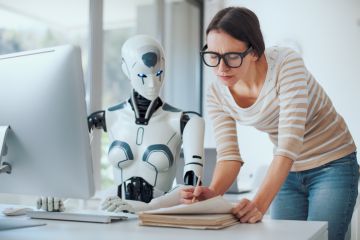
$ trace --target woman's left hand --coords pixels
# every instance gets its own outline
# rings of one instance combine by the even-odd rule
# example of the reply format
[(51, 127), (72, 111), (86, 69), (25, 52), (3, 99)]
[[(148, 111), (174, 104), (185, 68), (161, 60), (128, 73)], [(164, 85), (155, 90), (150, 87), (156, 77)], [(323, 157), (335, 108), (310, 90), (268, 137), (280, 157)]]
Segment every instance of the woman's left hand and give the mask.
[(255, 223), (261, 221), (263, 217), (263, 213), (258, 209), (255, 203), (245, 198), (244, 198), (237, 204), (236, 205), (232, 210), (233, 215), (235, 216), (239, 219), (241, 223)]

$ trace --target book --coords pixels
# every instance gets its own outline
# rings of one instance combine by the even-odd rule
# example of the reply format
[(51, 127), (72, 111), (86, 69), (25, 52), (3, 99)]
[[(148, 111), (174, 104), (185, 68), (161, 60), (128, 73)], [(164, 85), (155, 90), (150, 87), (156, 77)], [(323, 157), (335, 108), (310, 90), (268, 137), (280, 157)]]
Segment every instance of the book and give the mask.
[(176, 206), (141, 212), (139, 214), (140, 225), (149, 226), (176, 227), (180, 228), (201, 229), (221, 229), (238, 223), (238, 219), (230, 213), (233, 205), (226, 200), (221, 195), (213, 198), (191, 204), (181, 204)]

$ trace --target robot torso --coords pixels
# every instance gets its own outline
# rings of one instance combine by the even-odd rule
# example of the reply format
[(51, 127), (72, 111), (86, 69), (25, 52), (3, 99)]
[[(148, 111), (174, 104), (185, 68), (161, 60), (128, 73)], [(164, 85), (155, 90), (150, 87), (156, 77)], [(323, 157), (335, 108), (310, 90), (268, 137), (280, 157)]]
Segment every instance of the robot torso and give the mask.
[(110, 108), (106, 112), (106, 124), (108, 131), (110, 142), (109, 153), (109, 159), (115, 168), (115, 177), (118, 182), (125, 181), (130, 178), (135, 177), (140, 177), (154, 187), (155, 192), (162, 194), (170, 190), (176, 173), (176, 159), (179, 159), (180, 152), (182, 141), (180, 121), (182, 114), (181, 110), (174, 109), (165, 104), (159, 108), (154, 112), (147, 125), (140, 125), (135, 123), (134, 112), (128, 102), (125, 102)]

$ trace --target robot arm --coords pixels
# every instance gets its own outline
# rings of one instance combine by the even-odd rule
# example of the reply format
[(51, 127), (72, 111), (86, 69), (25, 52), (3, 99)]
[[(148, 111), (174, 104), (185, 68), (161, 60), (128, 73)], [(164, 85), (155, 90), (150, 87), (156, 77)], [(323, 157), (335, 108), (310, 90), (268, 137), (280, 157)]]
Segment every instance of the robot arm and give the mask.
[(97, 111), (90, 114), (87, 119), (88, 121), (88, 128), (90, 133), (93, 128), (100, 129), (102, 128), (106, 133), (107, 131), (105, 117), (105, 111), (103, 110), (99, 111)]
[(191, 117), (190, 120), (186, 114), (185, 116), (188, 120), (184, 128), (183, 133), (183, 148), (185, 165), (184, 166), (184, 185), (191, 185), (195, 186), (199, 177), (203, 175), (204, 157), (204, 130), (205, 126), (203, 118), (196, 116)]

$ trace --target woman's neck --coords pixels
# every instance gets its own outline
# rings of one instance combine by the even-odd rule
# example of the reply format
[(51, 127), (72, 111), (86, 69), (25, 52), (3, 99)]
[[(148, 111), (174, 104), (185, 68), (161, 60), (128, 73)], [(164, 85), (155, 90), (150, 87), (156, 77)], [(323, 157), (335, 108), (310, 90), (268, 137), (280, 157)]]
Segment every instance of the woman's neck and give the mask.
[(268, 65), (265, 57), (264, 54), (258, 59), (258, 61), (253, 62), (249, 69), (248, 74), (241, 80), (236, 83), (233, 88), (230, 89), (231, 91), (241, 95), (245, 95), (255, 97), (257, 97), (259, 94), (265, 81)]
[(263, 54), (258, 61), (254, 62), (250, 66), (247, 76), (244, 77), (243, 80), (238, 81), (234, 86), (229, 89), (234, 99), (239, 106), (245, 108), (249, 107), (255, 103), (260, 93), (265, 81), (268, 65), (266, 59)]

